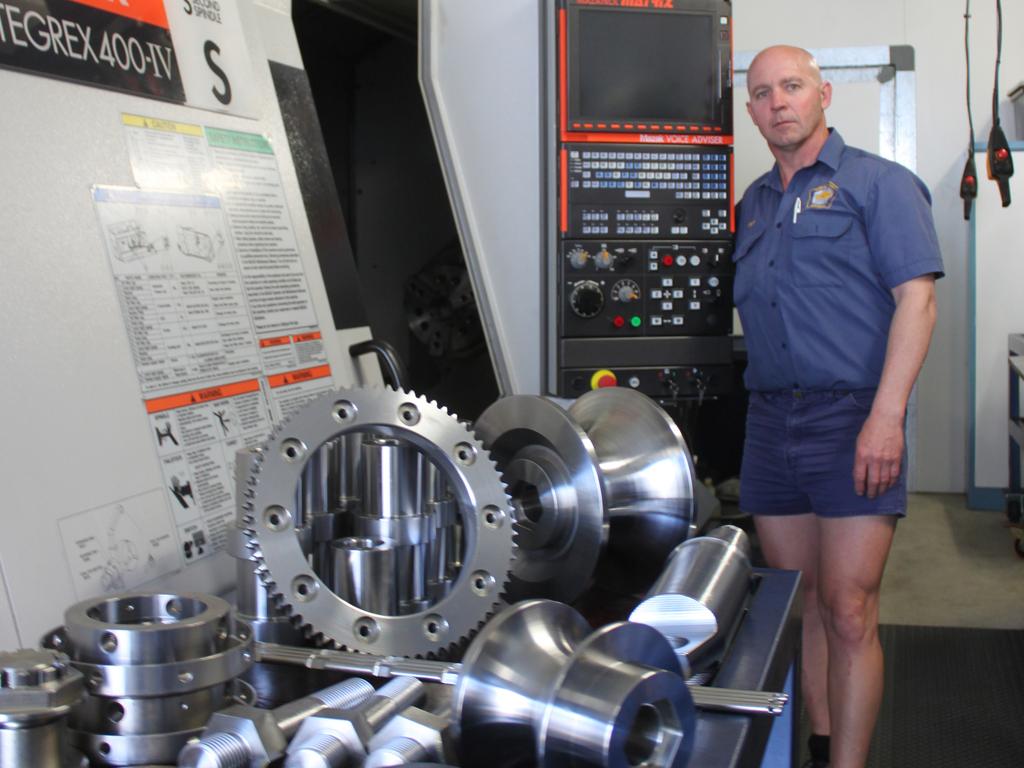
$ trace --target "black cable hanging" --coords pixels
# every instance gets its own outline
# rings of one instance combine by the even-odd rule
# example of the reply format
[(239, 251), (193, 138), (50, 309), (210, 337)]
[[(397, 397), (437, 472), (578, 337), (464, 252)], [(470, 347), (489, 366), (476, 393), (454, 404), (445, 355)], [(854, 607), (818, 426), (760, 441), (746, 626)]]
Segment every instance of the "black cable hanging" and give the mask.
[(1002, 43), (1002, 11), (1001, 0), (996, 0), (997, 16), (997, 52), (992, 102), (993, 124), (987, 147), (987, 162), (989, 178), (997, 181), (1003, 207), (1008, 207), (1011, 201), (1009, 179), (1014, 173), (1012, 154), (1007, 140), (1000, 123), (998, 108), (998, 88)]
[(974, 200), (977, 196), (978, 190), (974, 143), (974, 128), (971, 101), (971, 81), (969, 31), (970, 16), (970, 0), (966, 0), (964, 32), (964, 42), (966, 65), (966, 101), (969, 129), (968, 152), (960, 183), (960, 196), (963, 200), (964, 208), (964, 219), (969, 221)]

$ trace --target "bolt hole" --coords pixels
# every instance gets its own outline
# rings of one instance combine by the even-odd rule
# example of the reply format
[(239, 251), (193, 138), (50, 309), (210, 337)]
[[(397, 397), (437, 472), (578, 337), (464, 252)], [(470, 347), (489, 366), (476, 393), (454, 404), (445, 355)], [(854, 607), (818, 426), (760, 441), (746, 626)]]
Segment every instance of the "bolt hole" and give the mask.
[(107, 709), (107, 716), (108, 720), (114, 723), (119, 723), (123, 720), (125, 713), (124, 707), (120, 703), (114, 702), (109, 705)]
[(476, 454), (476, 448), (472, 445), (468, 443), (458, 443), (454, 449), (454, 456), (459, 463), (465, 466), (470, 466), (475, 462)]
[(117, 638), (113, 633), (107, 632), (101, 638), (100, 646), (105, 652), (110, 653), (114, 652), (118, 646), (118, 642)]
[(355, 418), (357, 410), (354, 404), (347, 400), (343, 400), (335, 403), (332, 409), (332, 416), (337, 422), (342, 423), (348, 422)]
[(493, 529), (497, 529), (503, 526), (506, 517), (506, 513), (495, 505), (486, 505), (482, 511), (483, 521), (486, 526)]
[(98, 746), (98, 750), (101, 754), (105, 755), (109, 755), (111, 751), (111, 748), (108, 742), (101, 742)]
[(285, 508), (278, 505), (272, 505), (265, 510), (263, 516), (263, 520), (265, 527), (274, 532), (280, 532), (289, 528), (291, 523), (291, 515)]
[(414, 405), (410, 403), (405, 403), (400, 406), (399, 411), (399, 416), (403, 423), (409, 426), (414, 426), (419, 422), (421, 417), (419, 409)]
[(470, 575), (470, 586), (474, 593), (481, 597), (487, 597), (493, 592), (496, 582), (494, 576), (487, 572), (481, 570)]
[(168, 614), (174, 617), (180, 617), (183, 612), (183, 607), (179, 599), (174, 598), (168, 601), (165, 607)]
[(303, 458), (306, 452), (306, 446), (301, 441), (294, 438), (288, 438), (283, 441), (281, 445), (281, 453), (286, 462), (290, 463), (295, 462)]

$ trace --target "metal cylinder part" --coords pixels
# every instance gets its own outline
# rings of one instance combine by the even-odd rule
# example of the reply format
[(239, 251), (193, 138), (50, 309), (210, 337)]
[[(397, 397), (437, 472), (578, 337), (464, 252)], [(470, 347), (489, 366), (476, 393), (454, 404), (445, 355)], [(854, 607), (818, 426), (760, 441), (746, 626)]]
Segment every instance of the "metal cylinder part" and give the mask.
[(44, 638), (44, 645), (68, 654), (72, 665), (84, 675), (88, 692), (86, 699), (69, 715), (72, 742), (96, 765), (136, 765), (173, 762), (183, 744), (201, 731), (211, 714), (239, 699), (255, 698), (248, 688), (240, 689), (235, 680), (252, 666), (252, 633), (249, 626), (235, 619), (227, 602), (214, 596), (195, 593), (156, 593), (142, 592), (84, 601), (70, 607), (65, 614), (65, 625)]
[(334, 565), (334, 578), (333, 591), (344, 600), (361, 609), (372, 613), (395, 616), (398, 612), (398, 602), (395, 584), (397, 569), (395, 548), (385, 540), (349, 537), (333, 543)]
[(630, 615), (630, 621), (645, 624), (654, 628), (666, 637), (679, 657), (686, 659), (687, 670), (700, 666), (700, 660), (729, 635), (740, 616), (750, 590), (751, 564), (749, 559), (750, 545), (746, 532), (734, 526), (725, 525), (706, 536), (695, 538), (678, 545), (671, 555), (662, 573), (643, 600)]
[(533, 760), (540, 767), (569, 764), (620, 767), (641, 765), (684, 766), (694, 739), (695, 708), (674, 653), (663, 637), (647, 626), (619, 622), (593, 632), (580, 614), (563, 604), (536, 599), (511, 606), (486, 625), (468, 649), (454, 690), (452, 722), (461, 737), (462, 764), (512, 766)]
[[(647, 587), (660, 570), (673, 548), (687, 538), (695, 509), (695, 471), (691, 457), (679, 428), (664, 410), (648, 397), (634, 390), (620, 387), (606, 387), (588, 392), (574, 402), (567, 412), (591, 440), (599, 462), (604, 505), (610, 524), (599, 580), (613, 586), (630, 590)], [(610, 575), (617, 583), (608, 583)]]
[(72, 668), (66, 655), (50, 650), (21, 649), (17, 651), (0, 653), (0, 766), (42, 766), (60, 768), (84, 765), (84, 756), (69, 747), (66, 716), (85, 696), (84, 677)]

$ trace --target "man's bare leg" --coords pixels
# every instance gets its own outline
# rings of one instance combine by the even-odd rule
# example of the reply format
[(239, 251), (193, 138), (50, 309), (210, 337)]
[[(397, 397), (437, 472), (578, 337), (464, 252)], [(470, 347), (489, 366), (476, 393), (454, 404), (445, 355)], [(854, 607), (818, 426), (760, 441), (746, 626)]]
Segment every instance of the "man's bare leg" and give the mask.
[(842, 518), (819, 518), (820, 559), (818, 566), (818, 588), (819, 606), (828, 646), (828, 701), (831, 718), (831, 768), (863, 768), (866, 762), (871, 738), (881, 703), (884, 668), (881, 648), (878, 637), (878, 616), (880, 584), (896, 525), (896, 517), (879, 515)]
[(774, 568), (790, 570), (800, 570), (803, 599), (801, 668), (801, 689), (803, 702), (808, 712), (812, 734), (830, 735), (830, 725), (828, 691), (828, 646), (820, 609), (818, 578), (820, 550), (818, 521), (814, 514), (785, 516), (754, 515), (754, 519), (761, 547), (768, 565)]

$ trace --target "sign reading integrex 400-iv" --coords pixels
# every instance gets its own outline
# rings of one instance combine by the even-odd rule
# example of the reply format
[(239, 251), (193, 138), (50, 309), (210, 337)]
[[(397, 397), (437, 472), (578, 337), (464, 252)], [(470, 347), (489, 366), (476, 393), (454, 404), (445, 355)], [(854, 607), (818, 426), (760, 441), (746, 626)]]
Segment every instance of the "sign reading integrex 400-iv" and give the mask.
[(0, 65), (181, 103), (185, 103), (185, 92), (172, 41), (162, 0), (136, 1), (126, 4), (101, 0), (0, 0)]
[(252, 72), (236, 0), (173, 0), (165, 6), (164, 0), (0, 0), (0, 66), (198, 107), (250, 117), (258, 116), (252, 82)]

